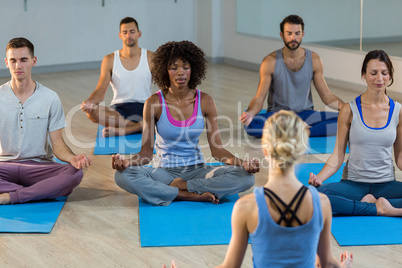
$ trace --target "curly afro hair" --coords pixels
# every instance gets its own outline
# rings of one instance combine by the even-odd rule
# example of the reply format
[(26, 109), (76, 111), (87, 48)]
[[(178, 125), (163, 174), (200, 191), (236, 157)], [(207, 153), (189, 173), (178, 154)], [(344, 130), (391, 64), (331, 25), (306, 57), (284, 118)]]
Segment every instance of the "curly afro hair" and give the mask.
[(194, 89), (198, 86), (205, 77), (206, 73), (206, 64), (205, 53), (198, 47), (190, 41), (184, 40), (186, 41), (175, 42), (177, 41), (168, 42), (162, 45), (155, 51), (153, 59), (154, 67), (152, 73), (153, 82), (158, 85), (165, 95), (170, 87), (170, 81), (168, 71), (168, 67), (173, 64), (179, 59), (190, 64), (191, 70), (191, 76), (188, 84), (189, 88)]

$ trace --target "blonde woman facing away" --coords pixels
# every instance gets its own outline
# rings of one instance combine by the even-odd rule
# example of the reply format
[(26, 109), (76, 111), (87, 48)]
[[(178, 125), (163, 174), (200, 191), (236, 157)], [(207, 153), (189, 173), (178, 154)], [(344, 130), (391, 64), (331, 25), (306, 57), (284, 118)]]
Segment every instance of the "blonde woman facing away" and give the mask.
[(308, 132), (304, 122), (292, 111), (280, 111), (267, 119), (264, 128), (262, 141), (264, 154), (269, 163), (269, 180), (264, 186), (255, 188), (253, 193), (240, 198), (235, 204), (232, 215), (232, 236), (224, 262), (218, 267), (240, 267), (250, 238), (253, 252), (253, 261), (254, 267), (315, 267), (316, 263), (319, 267), (351, 267), (353, 255), (346, 252), (342, 253), (339, 261), (331, 254), (330, 235), (332, 213), (330, 203), (326, 196), (317, 192), (316, 187), (302, 185), (295, 176), (294, 163), (305, 151), (305, 146), (308, 140)]

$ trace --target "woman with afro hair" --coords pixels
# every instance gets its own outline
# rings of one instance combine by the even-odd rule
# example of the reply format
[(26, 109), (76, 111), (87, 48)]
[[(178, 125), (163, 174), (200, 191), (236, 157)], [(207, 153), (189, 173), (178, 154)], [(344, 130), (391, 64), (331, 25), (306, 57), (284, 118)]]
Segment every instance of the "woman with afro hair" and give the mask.
[[(152, 73), (153, 81), (162, 89), (150, 97), (144, 104), (142, 147), (141, 151), (129, 159), (125, 159), (118, 154), (112, 156), (112, 167), (117, 170), (115, 176), (116, 183), (123, 189), (139, 196), (152, 205), (168, 206), (173, 200), (183, 200), (218, 203), (222, 197), (244, 191), (254, 186), (254, 173), (259, 171), (259, 160), (244, 161), (237, 158), (223, 147), (217, 123), (217, 111), (213, 99), (207, 94), (202, 92), (196, 88), (206, 76), (206, 62), (204, 52), (190, 41), (180, 42), (169, 42), (159, 47), (154, 54), (153, 63), (155, 67)], [(222, 166), (207, 166), (204, 161), (198, 144), (200, 135), (206, 127), (207, 137), (212, 156), (217, 160), (226, 164)], [(156, 149), (153, 167), (146, 166), (153, 158), (154, 145)]]

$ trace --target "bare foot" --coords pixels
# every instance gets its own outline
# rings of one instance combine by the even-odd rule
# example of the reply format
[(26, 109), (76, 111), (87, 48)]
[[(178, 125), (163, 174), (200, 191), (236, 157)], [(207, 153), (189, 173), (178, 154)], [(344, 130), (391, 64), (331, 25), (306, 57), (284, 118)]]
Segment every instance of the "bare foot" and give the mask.
[(168, 185), (170, 186), (178, 188), (180, 190), (186, 190), (187, 192), (187, 182), (184, 180), (180, 178), (176, 178)]
[(368, 194), (366, 195), (360, 200), (361, 202), (376, 203), (377, 201), (377, 200), (372, 194)]
[(182, 201), (186, 201), (205, 202), (210, 202), (216, 204), (220, 203), (219, 202), (219, 200), (216, 196), (209, 192), (206, 192), (202, 194), (192, 193), (185, 190), (179, 190), (179, 192), (175, 199), (175, 200)]
[(102, 131), (102, 136), (105, 137), (119, 136), (123, 136), (126, 135), (125, 130), (124, 128), (121, 128), (109, 126), (110, 127), (105, 127)]
[(0, 205), (4, 205), (12, 203), (11, 202), (11, 201), (9, 193), (2, 193), (4, 194), (0, 194)]
[(216, 196), (209, 192), (206, 192), (204, 193), (198, 196), (200, 196), (200, 201), (203, 202), (210, 202), (216, 204), (220, 203), (219, 202), (219, 200)]
[(402, 216), (402, 209), (393, 207), (390, 202), (386, 199), (382, 197), (380, 197), (375, 204), (376, 204), (377, 210), (377, 215), (384, 216)]

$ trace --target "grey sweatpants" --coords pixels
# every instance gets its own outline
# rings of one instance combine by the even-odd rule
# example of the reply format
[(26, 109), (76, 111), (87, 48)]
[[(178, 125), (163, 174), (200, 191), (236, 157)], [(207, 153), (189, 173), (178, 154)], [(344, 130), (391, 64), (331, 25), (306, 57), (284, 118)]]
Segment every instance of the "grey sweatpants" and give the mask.
[(118, 186), (127, 191), (139, 196), (149, 203), (155, 205), (167, 206), (175, 199), (178, 194), (178, 188), (169, 186), (170, 183), (176, 178), (181, 178), (187, 181), (187, 185), (188, 191), (200, 194), (207, 192), (211, 192), (219, 199), (225, 196), (232, 195), (249, 189), (254, 185), (255, 177), (244, 170), (244, 168), (239, 166), (226, 165), (222, 166), (208, 166), (203, 163), (198, 165), (173, 168), (156, 168), (144, 166), (132, 166), (120, 172), (115, 172), (115, 180)]

